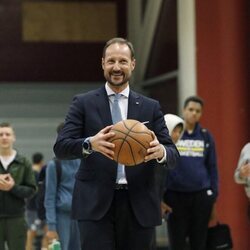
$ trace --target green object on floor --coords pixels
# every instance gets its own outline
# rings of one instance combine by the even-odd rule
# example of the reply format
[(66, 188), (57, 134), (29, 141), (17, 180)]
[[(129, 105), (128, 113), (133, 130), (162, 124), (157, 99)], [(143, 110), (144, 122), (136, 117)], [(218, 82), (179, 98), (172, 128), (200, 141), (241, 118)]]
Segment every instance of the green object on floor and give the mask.
[(49, 250), (61, 250), (61, 245), (59, 241), (55, 239), (54, 239), (50, 245), (49, 246)]

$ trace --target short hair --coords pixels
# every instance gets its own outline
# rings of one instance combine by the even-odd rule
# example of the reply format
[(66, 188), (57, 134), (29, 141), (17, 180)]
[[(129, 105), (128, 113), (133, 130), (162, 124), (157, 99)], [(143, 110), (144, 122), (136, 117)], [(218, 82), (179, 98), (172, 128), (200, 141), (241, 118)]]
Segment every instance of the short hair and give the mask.
[(34, 153), (32, 157), (32, 160), (34, 164), (38, 164), (42, 161), (44, 157), (42, 153), (36, 152), (38, 153)]
[(186, 108), (189, 103), (190, 102), (194, 102), (198, 103), (203, 107), (204, 106), (204, 102), (202, 98), (198, 96), (191, 96), (187, 98), (184, 103), (184, 108)]
[(131, 58), (134, 59), (135, 55), (134, 49), (132, 43), (130, 42), (126, 39), (118, 37), (114, 38), (113, 38), (106, 42), (106, 43), (103, 49), (103, 53), (102, 55), (104, 59), (105, 57), (106, 51), (107, 49), (110, 45), (118, 43), (119, 44), (124, 44), (128, 46), (130, 50), (131, 54)]
[(7, 122), (2, 122), (1, 124), (0, 122), (0, 127), (4, 128), (2, 127), (8, 127), (12, 128), (11, 124)]

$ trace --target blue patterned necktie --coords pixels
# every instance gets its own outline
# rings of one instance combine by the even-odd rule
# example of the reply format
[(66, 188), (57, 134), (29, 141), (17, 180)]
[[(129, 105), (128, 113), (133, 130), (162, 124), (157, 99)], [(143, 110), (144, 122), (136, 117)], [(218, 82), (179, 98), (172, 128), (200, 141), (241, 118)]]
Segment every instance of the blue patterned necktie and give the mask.
[(114, 124), (122, 120), (121, 111), (119, 105), (119, 99), (120, 99), (122, 95), (120, 94), (114, 94), (114, 98), (112, 106), (112, 110), (111, 112), (113, 124)]
[[(121, 111), (119, 105), (119, 101), (122, 95), (123, 94), (113, 94), (114, 98), (113, 100), (111, 113), (112, 117), (113, 124), (114, 124), (122, 120)], [(116, 182), (119, 183), (126, 183), (126, 179), (124, 165), (118, 163), (117, 175)]]

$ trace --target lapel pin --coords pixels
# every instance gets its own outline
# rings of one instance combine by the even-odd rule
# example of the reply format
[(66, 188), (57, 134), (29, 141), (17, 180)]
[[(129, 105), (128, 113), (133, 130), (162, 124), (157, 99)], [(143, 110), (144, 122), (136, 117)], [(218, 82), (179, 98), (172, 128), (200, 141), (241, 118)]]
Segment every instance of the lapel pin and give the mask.
[(139, 102), (136, 102), (137, 105), (139, 105)]

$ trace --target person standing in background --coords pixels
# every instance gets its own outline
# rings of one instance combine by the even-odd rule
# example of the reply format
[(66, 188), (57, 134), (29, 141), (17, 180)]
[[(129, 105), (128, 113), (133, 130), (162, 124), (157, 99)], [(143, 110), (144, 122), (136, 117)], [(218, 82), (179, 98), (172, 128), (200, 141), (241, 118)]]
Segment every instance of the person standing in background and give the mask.
[[(28, 226), (27, 236), (26, 249), (27, 250), (32, 250), (35, 243), (36, 246), (36, 244), (40, 245), (38, 241), (37, 235), (37, 231), (43, 227), (42, 225), (42, 221), (38, 219), (38, 198), (36, 193), (34, 196), (26, 200), (26, 218)], [(44, 165), (43, 154), (38, 152), (32, 155), (32, 169), (34, 173), (37, 185), (38, 183), (39, 173)]]
[(181, 138), (176, 145), (180, 155), (176, 168), (168, 172), (164, 202), (172, 208), (172, 212), (169, 214), (167, 223), (171, 250), (184, 250), (188, 238), (191, 250), (206, 250), (206, 244), (208, 225), (210, 218), (218, 193), (218, 175), (216, 155), (215, 144), (211, 134), (205, 129), (200, 126), (199, 122), (202, 115), (203, 107), (203, 100), (197, 96), (191, 96), (184, 101), (183, 116), (185, 123), (185, 130)]
[[(174, 144), (176, 144), (181, 137), (184, 131), (184, 120), (180, 117), (176, 115), (172, 114), (165, 114), (164, 117), (166, 125), (169, 131), (169, 133)], [(162, 213), (163, 217), (169, 213), (172, 212), (172, 208), (166, 204), (163, 200), (161, 204)], [(161, 178), (165, 180), (163, 182), (162, 195), (163, 197), (163, 193), (166, 192), (165, 188), (167, 173), (167, 171), (165, 171), (161, 173)]]
[[(166, 183), (167, 173), (172, 170), (170, 169), (172, 168), (168, 169), (163, 166), (159, 166), (158, 170), (157, 171), (157, 177), (159, 185), (159, 189), (160, 195), (162, 199), (161, 205), (161, 209), (163, 221), (163, 223), (159, 230), (163, 230), (165, 234), (166, 229), (162, 228), (166, 226), (165, 222), (168, 215), (172, 212), (172, 208), (166, 204), (163, 200), (163, 196), (166, 191)], [(175, 145), (180, 138), (184, 130), (184, 120), (178, 116), (173, 114), (165, 114), (164, 117), (165, 122), (172, 140)], [(156, 234), (154, 240), (153, 239), (151, 250), (156, 250), (157, 248), (157, 239), (158, 241), (157, 233), (157, 229), (155, 232)]]
[(243, 184), (245, 187), (246, 197), (247, 195), (248, 201), (248, 217), (250, 222), (250, 143), (248, 143), (242, 148), (238, 162), (237, 168), (236, 168), (234, 176), (235, 182), (239, 184)]
[(173, 142), (176, 144), (182, 135), (184, 131), (184, 120), (180, 117), (176, 115), (172, 114), (168, 114), (164, 115), (164, 120), (165, 118), (166, 125), (169, 131), (169, 133), (171, 137)]
[[(61, 250), (81, 250), (80, 241), (80, 237), (79, 232), (78, 225), (77, 221), (71, 219), (71, 209), (72, 201), (73, 189), (75, 182), (75, 175), (80, 165), (80, 159), (68, 160), (61, 160), (55, 159), (48, 162), (46, 169), (46, 187), (44, 203), (46, 214), (46, 222), (48, 229), (46, 234), (49, 242), (51, 243), (54, 239), (59, 239), (61, 246)], [(64, 124), (62, 122), (57, 128), (57, 134), (62, 129)], [(55, 169), (60, 167), (62, 170)], [(59, 170), (60, 176), (59, 176), (57, 171)], [(56, 160), (58, 162), (56, 165)]]
[(25, 220), (25, 200), (35, 194), (36, 190), (36, 183), (34, 174), (30, 162), (23, 156), (18, 153), (13, 147), (14, 142), (16, 141), (14, 130), (9, 123), (1, 123), (0, 126), (0, 250), (4, 250), (6, 243), (9, 250), (25, 250), (26, 236), (27, 228)]
[[(75, 96), (65, 120), (65, 125), (60, 133), (54, 146), (54, 152), (58, 158), (81, 158), (81, 164), (76, 176), (76, 181), (73, 198), (73, 217), (78, 220), (80, 230), (82, 249), (87, 250), (127, 250), (131, 249), (148, 250), (152, 241), (155, 226), (161, 224), (161, 211), (160, 206), (161, 198), (158, 192), (158, 184), (155, 177), (157, 167), (161, 164), (167, 167), (174, 166), (179, 154), (168, 133), (161, 108), (158, 101), (149, 98), (130, 90), (129, 81), (135, 66), (135, 61), (133, 45), (124, 38), (113, 38), (105, 44), (102, 55), (102, 67), (106, 81), (105, 86), (87, 93)], [(132, 167), (128, 167), (116, 163), (113, 159), (115, 145), (108, 140), (115, 135), (110, 131), (114, 123), (118, 120), (119, 115), (119, 120), (134, 119), (144, 123), (152, 132), (153, 138), (143, 163)]]

